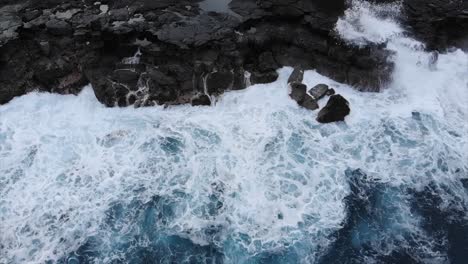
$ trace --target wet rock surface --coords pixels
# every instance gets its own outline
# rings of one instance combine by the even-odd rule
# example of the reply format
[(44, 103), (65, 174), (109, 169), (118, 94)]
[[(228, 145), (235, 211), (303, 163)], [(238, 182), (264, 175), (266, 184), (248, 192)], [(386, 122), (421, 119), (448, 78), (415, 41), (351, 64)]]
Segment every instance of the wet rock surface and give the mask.
[(307, 92), (307, 86), (304, 84), (296, 81), (294, 82), (289, 83), (290, 91), (290, 97), (295, 101), (301, 106), (307, 109), (311, 110), (315, 110), (319, 108), (319, 106), (315, 98), (311, 97)]
[(345, 1), (305, 1), (301, 0), (275, 1), (234, 0), (229, 4), (230, 13), (207, 12), (201, 9), (198, 1), (148, 1), (140, 0), (102, 1), (98, 4), (94, 1), (22, 0), (0, 2), (0, 104), (6, 103), (13, 98), (32, 90), (48, 91), (66, 94), (79, 92), (85, 83), (91, 83), (99, 101), (108, 106), (143, 106), (191, 103), (192, 98), (206, 90), (211, 95), (218, 95), (229, 89), (244, 89), (248, 83), (268, 83), (276, 80), (278, 76), (276, 70), (283, 66), (299, 67), (303, 69), (313, 69), (340, 82), (344, 82), (368, 91), (377, 91), (390, 80), (393, 64), (386, 59), (392, 54), (385, 49), (385, 45), (358, 47), (343, 43), (333, 32), (334, 25), (345, 8)]
[(349, 102), (345, 98), (338, 94), (331, 96), (328, 101), (326, 106), (320, 110), (318, 114), (317, 121), (321, 123), (329, 123), (333, 122), (344, 121), (346, 116), (349, 115), (350, 111)]
[(403, 3), (407, 25), (411, 28), (417, 38), (424, 41), (430, 49), (444, 50), (448, 47), (456, 47), (468, 50), (468, 1), (464, 0), (453, 0), (449, 1), (431, 0), (405, 0)]
[(326, 96), (329, 89), (328, 85), (322, 84), (318, 84), (309, 90), (309, 94), (317, 100), (319, 100)]

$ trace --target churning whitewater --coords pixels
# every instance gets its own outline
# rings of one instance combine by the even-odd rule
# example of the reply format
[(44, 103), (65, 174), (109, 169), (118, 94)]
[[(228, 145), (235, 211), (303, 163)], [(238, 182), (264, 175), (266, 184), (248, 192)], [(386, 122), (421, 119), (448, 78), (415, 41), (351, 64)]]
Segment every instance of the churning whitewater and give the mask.
[(299, 107), (288, 95), (287, 80), (292, 68), (281, 68), (278, 81), (224, 94), (213, 107), (106, 108), (97, 101), (90, 86), (77, 96), (33, 93), (17, 98), (0, 108), (0, 263), (464, 263), (468, 258), (468, 54), (454, 49), (434, 59), (434, 54), (426, 53), (422, 44), (405, 36), (405, 32), (393, 19), (400, 12), (397, 5), (372, 5), (357, 2), (337, 24), (337, 32), (347, 41), (356, 43), (385, 42), (394, 53), (395, 71), (392, 83), (382, 93), (363, 93), (310, 71), (305, 73), (304, 81), (309, 87), (321, 83), (328, 84), (349, 100), (352, 110), (345, 123), (322, 125), (315, 121), (316, 114)]

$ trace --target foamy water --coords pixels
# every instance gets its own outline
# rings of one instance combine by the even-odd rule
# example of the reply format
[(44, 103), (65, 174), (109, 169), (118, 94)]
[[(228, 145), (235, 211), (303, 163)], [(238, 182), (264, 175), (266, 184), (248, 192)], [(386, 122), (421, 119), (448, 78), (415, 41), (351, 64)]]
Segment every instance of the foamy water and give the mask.
[[(421, 247), (414, 250), (416, 258), (424, 262), (446, 260), (449, 254), (436, 246), (422, 224), (424, 218), (411, 209), (413, 205), (404, 189), (411, 188), (420, 190), (431, 183), (451, 190), (438, 193), (450, 208), (467, 208), (467, 193), (459, 181), (468, 176), (468, 55), (459, 50), (440, 55), (436, 65), (429, 65), (431, 54), (422, 50), (422, 44), (407, 37), (391, 16), (379, 17), (380, 13), (361, 3), (357, 3), (337, 25), (337, 29), (348, 42), (388, 42), (388, 48), (396, 52), (394, 82), (381, 93), (362, 93), (311, 71), (306, 72), (304, 82), (310, 87), (322, 82), (331, 86), (350, 101), (352, 111), (346, 122), (323, 125), (314, 121), (317, 113), (302, 109), (288, 97), (286, 80), (293, 69), (281, 68), (279, 80), (273, 84), (252, 86), (245, 90), (226, 93), (211, 107), (106, 108), (97, 101), (91, 88), (87, 86), (79, 96), (30, 93), (0, 107), (0, 263), (88, 262), (103, 263), (186, 262), (235, 263), (315, 263), (337, 239), (332, 235), (342, 228), (347, 216), (345, 202), (351, 191), (345, 171), (358, 169), (387, 187), (383, 204), (386, 219), (379, 230), (361, 232), (361, 237), (353, 239), (353, 246), (369, 242), (380, 255), (400, 247), (412, 248), (406, 237), (410, 237)], [(381, 9), (397, 13), (398, 5)], [(321, 107), (327, 103), (325, 99), (319, 102)], [(373, 243), (384, 240), (386, 245)]]

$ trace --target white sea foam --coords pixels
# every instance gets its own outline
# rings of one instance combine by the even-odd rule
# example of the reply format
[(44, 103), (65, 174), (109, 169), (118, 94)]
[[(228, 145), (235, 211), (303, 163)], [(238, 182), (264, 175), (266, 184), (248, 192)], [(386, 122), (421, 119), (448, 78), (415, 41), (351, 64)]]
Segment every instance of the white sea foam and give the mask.
[[(304, 262), (314, 262), (316, 247), (329, 243), (328, 235), (339, 228), (345, 216), (343, 199), (349, 192), (344, 173), (347, 168), (361, 168), (371, 176), (396, 187), (406, 185), (417, 187), (431, 181), (448, 184), (468, 173), (468, 85), (468, 55), (458, 50), (440, 55), (435, 69), (427, 65), (430, 55), (418, 48), (421, 43), (404, 37), (398, 25), (361, 6), (339, 21), (338, 30), (348, 41), (386, 41), (390, 49), (396, 51), (394, 84), (381, 93), (361, 93), (311, 71), (306, 72), (304, 82), (309, 86), (325, 82), (349, 100), (352, 110), (345, 123), (321, 125), (314, 121), (317, 113), (302, 109), (288, 98), (286, 80), (292, 69), (282, 68), (278, 82), (266, 85), (255, 85), (245, 90), (226, 93), (213, 107), (129, 108), (106, 108), (98, 103), (89, 86), (79, 96), (32, 93), (14, 100), (0, 109), (0, 263), (41, 263), (59, 258), (76, 249), (91, 235), (107, 236), (102, 229), (109, 207), (116, 202), (127, 204), (134, 200), (148, 201), (155, 196), (174, 198), (182, 192), (187, 199), (178, 199), (175, 219), (166, 228), (181, 233), (200, 244), (213, 242), (202, 231), (209, 226), (220, 225), (225, 227), (223, 234), (248, 234), (251, 239), (242, 245), (248, 252), (273, 249), (300, 241), (308, 241), (306, 248), (302, 250)], [(214, 215), (206, 214), (206, 208), (211, 202), (208, 195), (217, 191), (215, 186), (222, 186), (223, 207)], [(413, 218), (402, 203), (401, 229), (418, 231)], [(121, 229), (124, 234), (135, 223), (129, 221)], [(353, 31), (353, 23), (361, 24), (364, 31)], [(461, 202), (466, 202), (466, 194), (460, 193)], [(390, 29), (381, 34), (379, 28)]]

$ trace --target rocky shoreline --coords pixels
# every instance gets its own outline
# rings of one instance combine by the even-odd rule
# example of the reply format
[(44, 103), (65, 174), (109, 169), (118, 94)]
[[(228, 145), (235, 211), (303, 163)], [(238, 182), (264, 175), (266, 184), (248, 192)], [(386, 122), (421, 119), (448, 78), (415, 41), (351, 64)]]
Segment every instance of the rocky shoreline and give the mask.
[(367, 91), (378, 91), (390, 81), (394, 65), (388, 58), (393, 54), (385, 49), (385, 45), (352, 46), (339, 39), (334, 30), (335, 23), (345, 10), (347, 1), (341, 0), (326, 1), (284, 0), (265, 1), (247, 0), (233, 0), (229, 5), (231, 12), (221, 13), (204, 11), (200, 7), (200, 1), (146, 0), (93, 1), (29, 0), (7, 0), (0, 3), (0, 104), (6, 103), (16, 96), (22, 95), (32, 90), (38, 90), (64, 94), (78, 93), (85, 84), (91, 83), (98, 100), (109, 107), (134, 105), (139, 106), (182, 104), (205, 105), (210, 103), (210, 96), (216, 96), (227, 90), (243, 89), (250, 84), (272, 82), (278, 78), (276, 70), (284, 65), (304, 69), (316, 69), (319, 73)]

